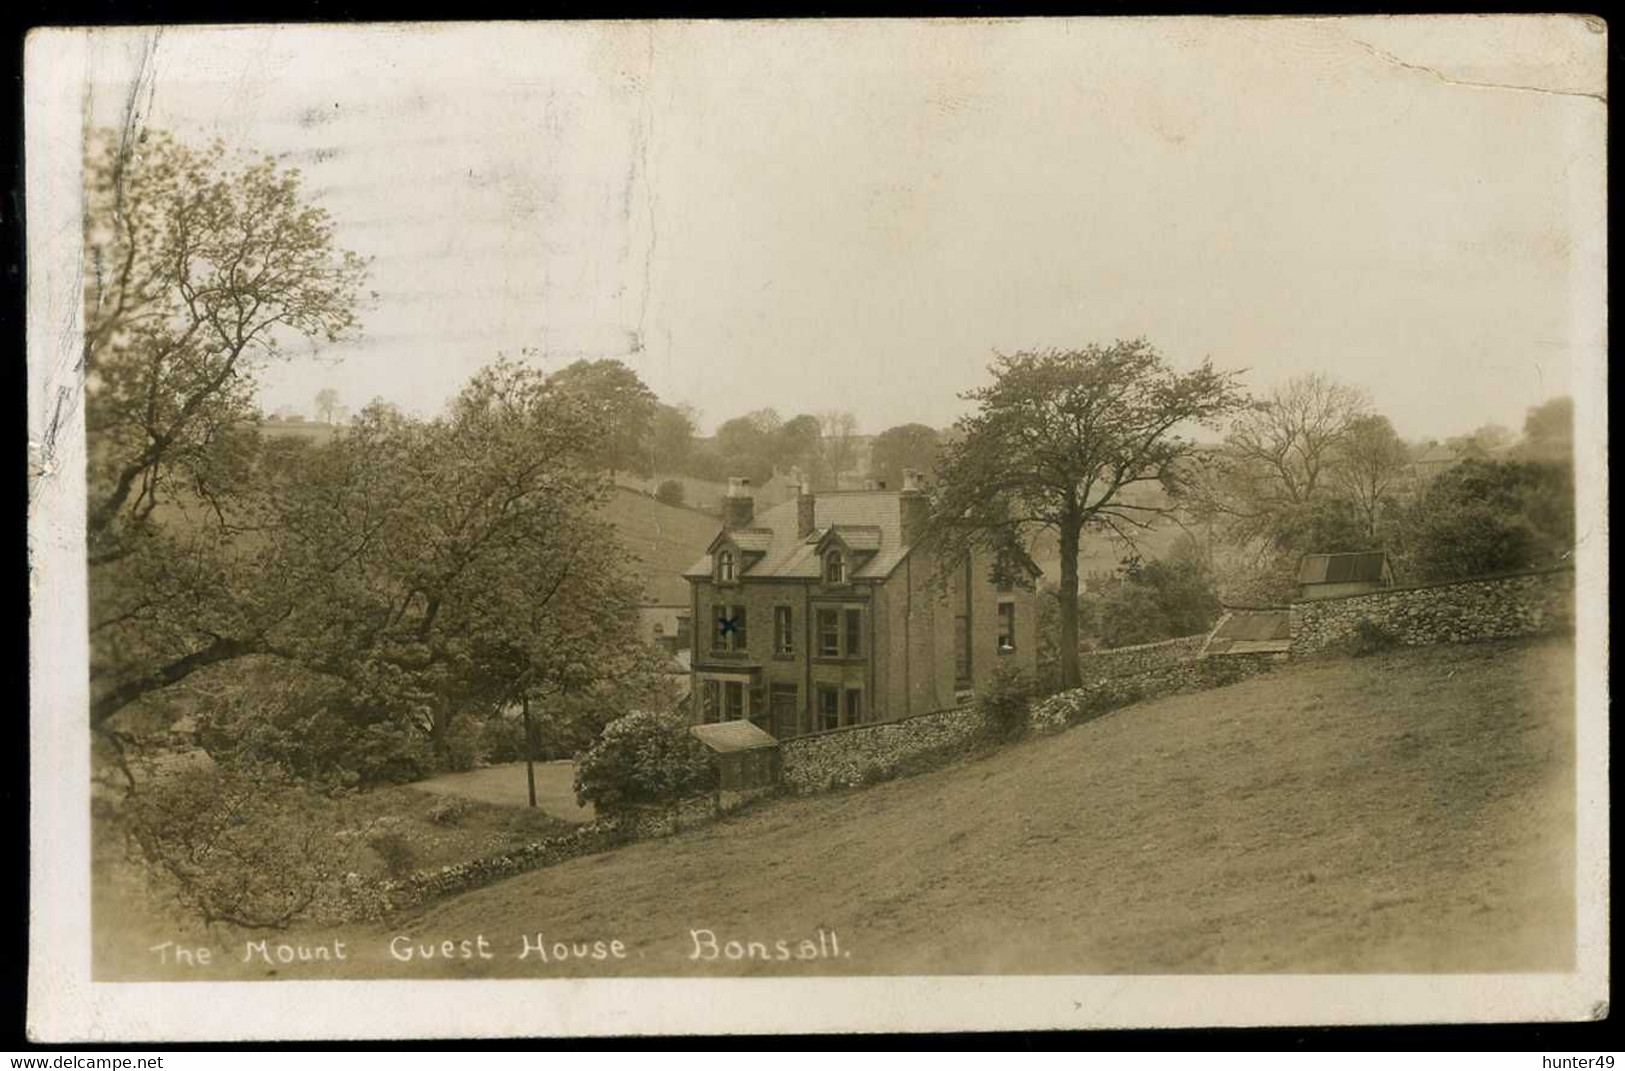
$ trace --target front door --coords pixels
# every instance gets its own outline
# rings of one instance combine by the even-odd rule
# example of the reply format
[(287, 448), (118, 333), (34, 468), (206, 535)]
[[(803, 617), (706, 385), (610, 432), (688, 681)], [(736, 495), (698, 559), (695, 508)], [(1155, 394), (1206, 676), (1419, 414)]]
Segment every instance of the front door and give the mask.
[(782, 740), (797, 736), (798, 707), (797, 698), (795, 691), (783, 691), (775, 689), (771, 697), (771, 735)]

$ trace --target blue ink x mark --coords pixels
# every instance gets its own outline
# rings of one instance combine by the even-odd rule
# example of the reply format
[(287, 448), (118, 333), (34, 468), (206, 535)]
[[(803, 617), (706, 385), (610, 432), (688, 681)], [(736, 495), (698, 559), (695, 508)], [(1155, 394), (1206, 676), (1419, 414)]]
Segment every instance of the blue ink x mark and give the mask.
[(737, 618), (718, 617), (718, 622), (720, 634), (724, 636), (737, 632)]

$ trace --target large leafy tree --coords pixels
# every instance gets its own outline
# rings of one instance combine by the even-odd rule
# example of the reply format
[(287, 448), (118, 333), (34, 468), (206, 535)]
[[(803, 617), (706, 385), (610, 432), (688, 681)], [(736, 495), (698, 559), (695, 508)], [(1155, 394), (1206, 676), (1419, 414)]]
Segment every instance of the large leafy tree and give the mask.
[(651, 437), (660, 408), (658, 398), (626, 364), (616, 359), (587, 360), (582, 358), (559, 371), (550, 379), (555, 388), (575, 394), (600, 417), (599, 438), (594, 442), (591, 457), (613, 476), (616, 472), (628, 471), (647, 476), (653, 473), (656, 464), (651, 454)]
[(1212, 425), (1246, 404), (1235, 373), (1216, 371), (1208, 361), (1188, 373), (1171, 368), (1149, 341), (1138, 339), (1110, 345), (999, 355), (992, 366), (993, 384), (964, 394), (978, 409), (957, 421), (954, 439), (944, 447), (930, 513), (929, 538), (944, 565), (959, 561), (979, 547), (1008, 562), (1042, 530), (1056, 532), (1062, 561), (1059, 589), (1061, 684), (1071, 688), (1079, 683), (1078, 552), (1085, 529), (1107, 530), (1130, 540), (1171, 507), (1128, 502), (1125, 491), (1155, 482), (1176, 490), (1182, 464), (1196, 449), (1178, 430)]
[(772, 476), (778, 448), (778, 433), (783, 421), (775, 410), (768, 408), (754, 411), (724, 422), (717, 428), (716, 449), (727, 476), (744, 476), (760, 486)]
[(843, 410), (832, 410), (819, 414), (821, 433), (820, 443), (822, 479), (830, 488), (838, 488), (842, 477), (854, 469), (857, 463), (857, 423), (854, 414)]
[(1377, 535), (1379, 518), (1386, 509), (1391, 509), (1400, 486), (1405, 476), (1409, 458), (1407, 449), (1385, 416), (1364, 414), (1350, 421), (1339, 449), (1333, 478), (1338, 490), (1357, 512), (1366, 537), (1374, 541)]
[(1238, 544), (1281, 544), (1283, 534), (1302, 524), (1300, 515), (1322, 500), (1335, 494), (1335, 475), (1339, 458), (1357, 422), (1368, 413), (1369, 405), (1363, 393), (1318, 372), (1293, 379), (1236, 417), (1221, 451), (1207, 456), (1200, 482), (1193, 484), (1201, 510), (1222, 520), (1225, 533)]
[(694, 409), (686, 405), (672, 405), (661, 403), (657, 407), (651, 423), (649, 449), (653, 469), (660, 473), (680, 473), (686, 471), (694, 443), (696, 416)]
[(1445, 580), (1557, 564), (1567, 558), (1574, 544), (1574, 494), (1572, 470), (1566, 465), (1547, 462), (1498, 462), (1468, 459), (1439, 475), (1407, 510), (1398, 542), (1406, 566), (1419, 580)]
[(199, 149), (149, 129), (132, 144), (105, 132), (90, 139), (85, 210), (86, 287), (83, 362), (86, 376), (88, 463), (87, 539), (92, 566), (130, 554), (148, 534), (155, 509), (179, 490), (217, 507), (232, 494), (243, 468), (224, 442), (258, 419), (253, 397), (256, 369), (285, 356), (288, 345), (336, 341), (354, 332), (367, 262), (336, 244), (333, 220), (305, 196), (300, 173), (272, 158), (236, 158), (219, 141)]
[(1523, 430), (1524, 434), (1516, 452), (1522, 459), (1560, 463), (1573, 463), (1574, 403), (1570, 396), (1559, 396), (1528, 410)]
[(904, 469), (913, 469), (925, 473), (933, 472), (937, 459), (940, 437), (936, 430), (923, 424), (913, 423), (888, 428), (875, 437), (871, 447), (870, 467), (876, 479), (884, 482), (888, 488), (901, 488)]
[(378, 404), (363, 410), (344, 435), (320, 446), (288, 441), (266, 447), (258, 463), (244, 536), (226, 542), (206, 530), (187, 537), (199, 557), (173, 556), (143, 584), (119, 586), (131, 603), (126, 617), (105, 622), (103, 649), (108, 681), (94, 702), (98, 720), (221, 662), (273, 659), (340, 687), (313, 688), (338, 720), (373, 733), (403, 730), (430, 740), (444, 755), (451, 728), (466, 714), (486, 712), (545, 688), (584, 687), (593, 680), (622, 675), (636, 649), (636, 591), (626, 580), (625, 553), (597, 512), (611, 485), (588, 456), (602, 418), (578, 393), (558, 389), (532, 369), (502, 361), (478, 373), (442, 417), (425, 423)]
[(270, 629), (319, 596), (326, 571), (356, 549), (342, 538), (315, 547), (291, 544), (274, 525), (275, 503), (263, 491), (265, 471), (281, 455), (259, 443), (254, 392), (256, 371), (299, 347), (335, 342), (355, 332), (367, 263), (337, 246), (332, 219), (304, 195), (300, 173), (271, 158), (236, 157), (218, 142), (199, 149), (150, 129), (131, 142), (103, 132), (87, 142), (85, 205), (85, 333), (88, 561), (90, 565), (92, 724), (101, 728), (123, 706), (207, 667), (254, 651)]
[(774, 457), (775, 467), (784, 471), (797, 470), (820, 489), (826, 489), (822, 469), (822, 429), (820, 419), (809, 414), (800, 414), (783, 423), (775, 432)]
[(1100, 609), (1100, 631), (1103, 647), (1117, 647), (1193, 635), (1208, 630), (1217, 619), (1221, 610), (1210, 565), (1193, 539), (1183, 538), (1166, 557), (1148, 562), (1135, 555), (1125, 561), (1120, 582), (1107, 594)]

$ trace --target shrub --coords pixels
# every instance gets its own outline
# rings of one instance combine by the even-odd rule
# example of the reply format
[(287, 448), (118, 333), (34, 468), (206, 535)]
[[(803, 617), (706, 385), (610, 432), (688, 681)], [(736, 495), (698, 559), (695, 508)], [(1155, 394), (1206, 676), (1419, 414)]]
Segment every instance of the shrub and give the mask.
[(462, 818), (472, 810), (472, 804), (463, 798), (452, 796), (445, 796), (437, 799), (429, 807), (426, 816), (429, 821), (438, 825), (453, 826), (460, 824)]
[(472, 718), (465, 717), (454, 721), (447, 730), (442, 764), (445, 769), (454, 772), (463, 772), (474, 769), (484, 758), (482, 735), (483, 723)]
[(658, 485), (655, 496), (660, 502), (674, 506), (681, 506), (686, 498), (684, 486), (679, 480), (667, 479)]
[(313, 906), (340, 888), (354, 855), (341, 834), (329, 803), (275, 765), (260, 765), (241, 768), (190, 767), (157, 776), (122, 804), (119, 819), (135, 860), (142, 865), (150, 884), (207, 924), (224, 922), (250, 929), (279, 929), (311, 914)]
[(1379, 623), (1366, 618), (1362, 618), (1355, 622), (1348, 643), (1348, 652), (1353, 657), (1363, 657), (1389, 650), (1400, 645), (1399, 637), (1392, 631)]
[(993, 676), (987, 688), (978, 698), (978, 706), (984, 722), (984, 732), (994, 741), (1008, 741), (1018, 739), (1027, 729), (1034, 687), (1033, 681), (1014, 667), (1000, 667)]
[(1216, 658), (1211, 657), (1201, 660), (1197, 665), (1197, 685), (1203, 688), (1213, 688), (1226, 686), (1240, 681), (1266, 668), (1267, 664), (1240, 657)]
[(503, 763), (521, 761), (527, 756), (524, 725), (520, 718), (497, 715), (486, 720), (480, 729), (479, 744), (486, 761), (493, 763)]
[(367, 838), (367, 845), (377, 854), (390, 878), (402, 878), (417, 868), (418, 854), (402, 830), (393, 826), (380, 828)]
[(609, 813), (635, 806), (669, 803), (715, 788), (715, 773), (708, 750), (693, 736), (683, 716), (666, 713), (634, 713), (608, 723), (598, 741), (576, 760), (575, 787), (577, 800)]
[(423, 779), (435, 770), (433, 751), (426, 739), (408, 726), (392, 722), (380, 722), (368, 726), (356, 736), (348, 757), (363, 784), (385, 783), (404, 784)]

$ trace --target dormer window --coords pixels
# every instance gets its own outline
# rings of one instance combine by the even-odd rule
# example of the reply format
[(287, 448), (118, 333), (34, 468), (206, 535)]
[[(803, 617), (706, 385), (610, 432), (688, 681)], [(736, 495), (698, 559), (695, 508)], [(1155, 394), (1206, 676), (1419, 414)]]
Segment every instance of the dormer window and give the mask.
[(729, 550), (722, 550), (717, 556), (716, 574), (718, 582), (732, 582), (735, 578), (735, 561), (733, 552)]
[(846, 562), (844, 554), (839, 549), (832, 549), (825, 555), (825, 583), (830, 584), (846, 584)]

